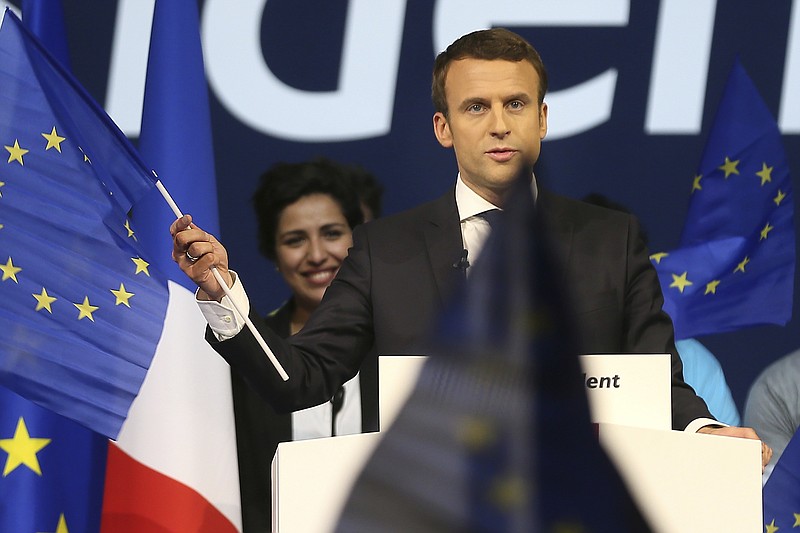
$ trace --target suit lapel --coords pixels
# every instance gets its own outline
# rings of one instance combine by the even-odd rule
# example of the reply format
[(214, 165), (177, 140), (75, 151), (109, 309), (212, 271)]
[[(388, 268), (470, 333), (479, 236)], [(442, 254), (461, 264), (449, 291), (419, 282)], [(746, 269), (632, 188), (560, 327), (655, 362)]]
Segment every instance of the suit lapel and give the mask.
[[(545, 190), (540, 190), (536, 206), (540, 211), (545, 230), (550, 241), (549, 245), (556, 253), (556, 257), (562, 266), (570, 266), (573, 252), (574, 228), (573, 218), (564, 212), (564, 207), (559, 197)], [(569, 268), (560, 268), (562, 282), (566, 281)]]
[(440, 302), (444, 302), (452, 293), (458, 282), (463, 280), (463, 271), (454, 266), (460, 258), (463, 248), (459, 217), (455, 201), (454, 189), (451, 189), (448, 193), (432, 203), (424, 228), (425, 242), (432, 270), (438, 291)]

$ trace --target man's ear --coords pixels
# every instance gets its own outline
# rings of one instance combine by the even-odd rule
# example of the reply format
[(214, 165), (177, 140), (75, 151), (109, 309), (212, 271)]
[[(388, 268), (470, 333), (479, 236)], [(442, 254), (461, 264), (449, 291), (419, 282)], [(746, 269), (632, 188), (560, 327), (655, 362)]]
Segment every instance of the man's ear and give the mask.
[(540, 140), (544, 139), (547, 133), (548, 125), (547, 127), (548, 113), (548, 107), (546, 103), (542, 103), (540, 110), (540, 115), (539, 119), (540, 125), (540, 130), (539, 132)]
[(440, 145), (446, 148), (451, 148), (453, 145), (452, 134), (447, 119), (444, 114), (440, 112), (436, 112), (433, 116), (433, 126), (435, 135)]

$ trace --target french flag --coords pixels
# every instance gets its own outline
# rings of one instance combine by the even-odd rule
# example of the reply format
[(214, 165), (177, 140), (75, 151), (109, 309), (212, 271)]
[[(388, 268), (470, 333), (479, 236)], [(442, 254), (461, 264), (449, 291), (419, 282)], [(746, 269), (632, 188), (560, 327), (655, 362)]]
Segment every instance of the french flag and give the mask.
[[(170, 278), (170, 298), (163, 334), (147, 376), (116, 441), (109, 445), (101, 529), (103, 533), (192, 532), (224, 533), (241, 531), (241, 510), (229, 366), (204, 342), (205, 321), (194, 300), (194, 286), (171, 259), (171, 241), (167, 230), (175, 217), (156, 190), (132, 209), (133, 231), (156, 260), (154, 265)], [(219, 236), (219, 227), (208, 95), (201, 48), (198, 7), (196, 0), (173, 0), (155, 3), (139, 150), (143, 159), (158, 173), (158, 177), (183, 211), (192, 214), (202, 227)]]

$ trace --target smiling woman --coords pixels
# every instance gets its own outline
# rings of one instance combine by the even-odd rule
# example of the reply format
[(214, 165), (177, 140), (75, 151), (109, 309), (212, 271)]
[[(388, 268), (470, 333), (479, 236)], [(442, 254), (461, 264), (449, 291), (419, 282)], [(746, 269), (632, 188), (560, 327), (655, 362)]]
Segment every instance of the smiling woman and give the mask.
[(291, 319), (291, 334), (295, 333), (301, 329), (310, 313), (318, 306), (326, 289), (336, 274), (352, 242), (352, 232), (341, 206), (332, 194), (319, 192), (305, 195), (284, 208), (279, 216), (276, 230), (275, 255), (274, 261), (278, 270), (291, 290), (294, 307)]
[[(259, 251), (273, 263), (292, 292), (290, 298), (265, 319), (280, 336), (288, 337), (300, 331), (311, 313), (316, 309), (352, 245), (352, 228), (364, 220), (360, 194), (376, 189), (375, 178), (358, 168), (343, 165), (324, 159), (294, 164), (280, 163), (263, 174), (252, 201), (258, 220)], [(329, 402), (289, 414), (278, 414), (234, 372), (232, 376), (244, 533), (269, 531), (271, 526), (270, 499), (270, 464), (279, 442), (377, 430), (376, 395), (376, 358), (367, 358), (358, 375), (341, 387)]]

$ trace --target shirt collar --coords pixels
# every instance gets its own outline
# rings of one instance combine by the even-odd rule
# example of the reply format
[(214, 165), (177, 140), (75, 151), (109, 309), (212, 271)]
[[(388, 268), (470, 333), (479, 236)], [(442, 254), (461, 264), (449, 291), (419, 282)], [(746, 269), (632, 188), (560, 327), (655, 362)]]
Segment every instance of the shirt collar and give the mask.
[[(501, 209), (480, 196), (464, 183), (459, 173), (456, 184), (455, 191), (456, 202), (459, 215), (459, 220), (463, 221), (478, 214), (491, 209)], [(538, 190), (535, 175), (534, 174), (531, 184), (531, 189), (534, 200), (538, 197)]]

